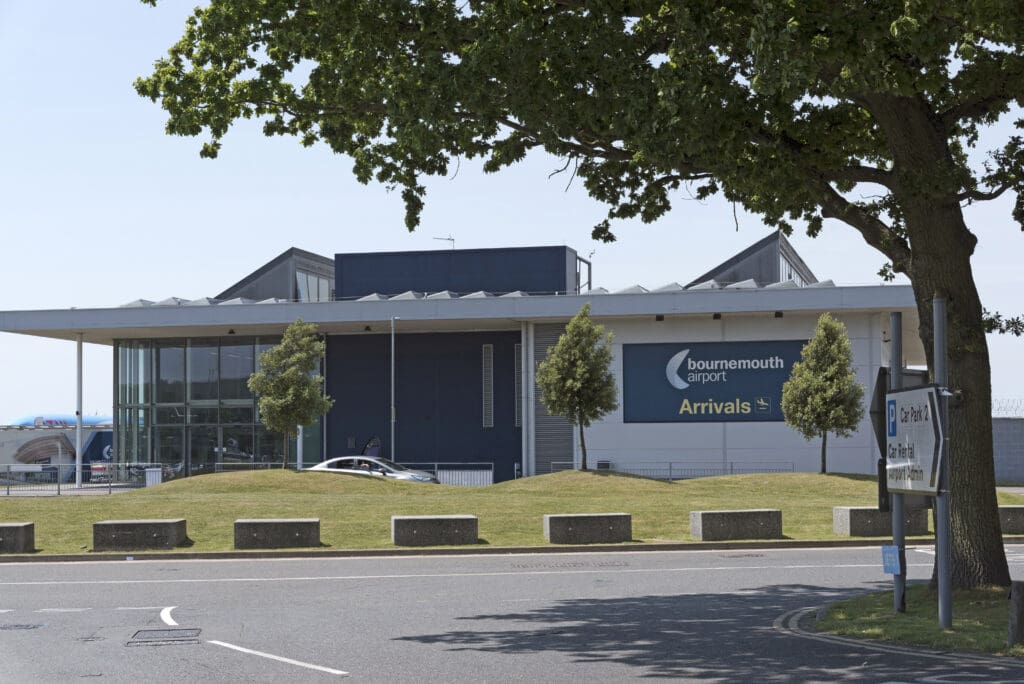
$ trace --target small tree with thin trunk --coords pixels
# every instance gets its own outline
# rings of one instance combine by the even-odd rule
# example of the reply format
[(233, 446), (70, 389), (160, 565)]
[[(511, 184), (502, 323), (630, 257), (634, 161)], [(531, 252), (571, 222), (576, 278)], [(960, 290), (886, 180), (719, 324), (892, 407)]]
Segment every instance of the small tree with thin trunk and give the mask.
[(847, 436), (855, 430), (863, 415), (863, 386), (856, 382), (852, 366), (852, 352), (845, 325), (834, 318), (827, 312), (819, 318), (814, 336), (802, 349), (801, 360), (794, 365), (790, 378), (784, 383), (781, 404), (786, 423), (798, 431), (807, 441), (819, 436), (822, 440), (820, 473), (827, 473), (827, 434), (832, 432), (841, 437)]
[(587, 454), (584, 431), (594, 421), (617, 408), (617, 390), (614, 377), (610, 370), (612, 333), (606, 333), (603, 326), (594, 324), (589, 317), (590, 307), (589, 302), (571, 319), (556, 345), (547, 349), (547, 358), (537, 366), (536, 381), (541, 390), (541, 400), (550, 414), (563, 416), (571, 425), (578, 426), (581, 452), (581, 470), (587, 470)]
[(329, 410), (335, 401), (323, 393), (323, 377), (319, 375), (320, 363), (325, 354), (325, 342), (318, 336), (316, 326), (298, 319), (285, 330), (282, 341), (259, 355), (259, 369), (250, 376), (247, 387), (257, 396), (261, 421), (271, 431), (284, 435), (284, 462), (283, 467), (287, 467), (289, 456), (289, 440), (298, 434), (298, 426), (310, 424)]

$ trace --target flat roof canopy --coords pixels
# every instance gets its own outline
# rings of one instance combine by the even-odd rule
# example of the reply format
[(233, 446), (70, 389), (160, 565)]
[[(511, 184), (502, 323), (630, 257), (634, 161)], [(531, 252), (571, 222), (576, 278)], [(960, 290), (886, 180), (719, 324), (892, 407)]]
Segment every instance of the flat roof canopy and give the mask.
[(541, 323), (568, 320), (588, 301), (595, 319), (631, 318), (656, 315), (689, 317), (714, 314), (749, 314), (769, 312), (863, 312), (883, 314), (893, 311), (903, 312), (903, 335), (907, 364), (924, 364), (924, 354), (918, 335), (918, 316), (911, 287), (903, 285), (882, 286), (762, 288), (740, 289), (695, 289), (663, 292), (593, 293), (579, 295), (426, 297), (417, 296), (311, 303), (279, 302), (243, 303), (204, 300), (200, 303), (153, 304), (112, 308), (0, 312), (0, 331), (55, 339), (76, 340), (79, 334), (85, 342), (111, 346), (117, 339), (145, 339), (225, 336), (230, 331), (243, 336), (279, 334), (297, 318), (316, 324), (324, 334), (364, 333), (368, 325), (373, 333), (388, 332), (392, 316), (398, 318), (402, 332), (429, 332), (486, 330), (518, 330), (523, 322)]

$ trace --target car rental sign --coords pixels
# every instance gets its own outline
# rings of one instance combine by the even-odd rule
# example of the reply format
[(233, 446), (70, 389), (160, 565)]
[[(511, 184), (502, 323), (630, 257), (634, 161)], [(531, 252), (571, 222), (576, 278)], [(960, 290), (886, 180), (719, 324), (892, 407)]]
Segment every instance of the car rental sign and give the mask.
[(747, 422), (784, 420), (780, 405), (783, 384), (789, 378), (793, 364), (798, 361), (806, 340), (743, 342), (623, 344), (623, 409), (625, 422)]
[(886, 468), (888, 487), (890, 491), (937, 495), (939, 481), (941, 448), (944, 434), (938, 411), (938, 387), (931, 385), (887, 393), (886, 398), (886, 423), (887, 427)]

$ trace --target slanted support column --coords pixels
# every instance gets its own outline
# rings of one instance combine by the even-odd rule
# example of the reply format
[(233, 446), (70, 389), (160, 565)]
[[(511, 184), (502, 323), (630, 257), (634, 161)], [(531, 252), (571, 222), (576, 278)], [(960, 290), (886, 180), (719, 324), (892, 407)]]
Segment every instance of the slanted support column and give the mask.
[[(82, 455), (83, 436), (83, 334), (78, 332), (77, 337), (76, 384), (76, 426), (75, 459), (75, 479), (76, 487), (82, 487)], [(58, 479), (61, 477), (58, 469)]]

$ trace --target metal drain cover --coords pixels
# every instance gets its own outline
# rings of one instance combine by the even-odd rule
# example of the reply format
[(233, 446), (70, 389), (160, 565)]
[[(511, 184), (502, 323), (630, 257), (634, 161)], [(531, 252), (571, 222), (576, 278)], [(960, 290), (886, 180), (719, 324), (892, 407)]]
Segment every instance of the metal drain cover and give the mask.
[(146, 630), (140, 630), (136, 632), (131, 641), (127, 642), (125, 646), (157, 646), (168, 645), (199, 644), (198, 637), (202, 630), (195, 628), (182, 628), (180, 629)]
[(161, 640), (181, 638), (195, 638), (200, 634), (201, 630), (197, 628), (184, 628), (180, 629), (144, 630), (137, 631), (132, 640)]

